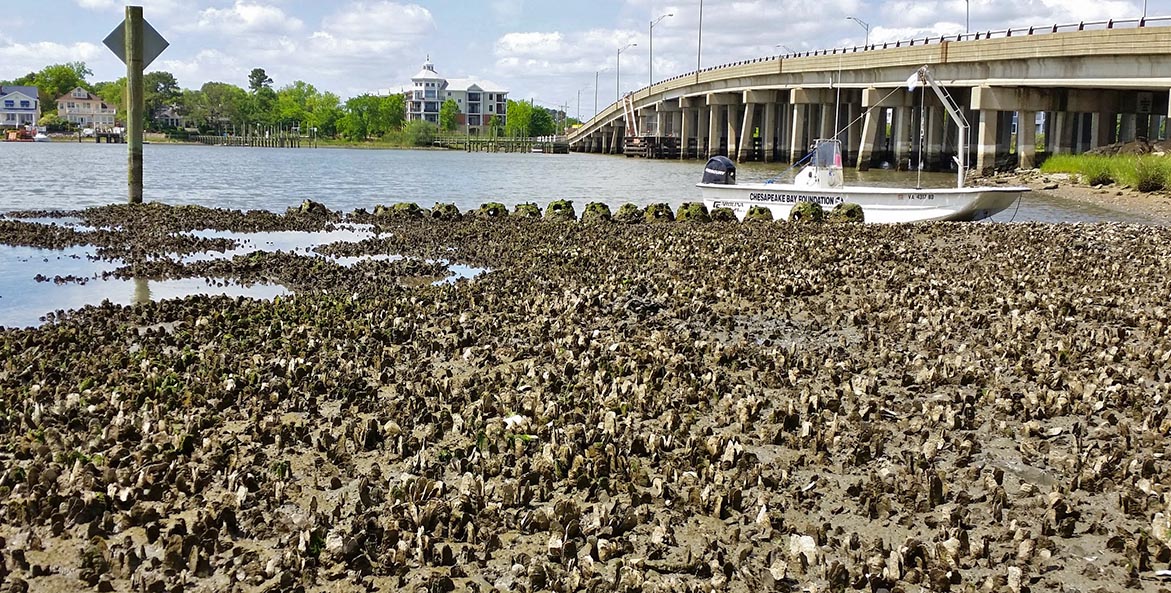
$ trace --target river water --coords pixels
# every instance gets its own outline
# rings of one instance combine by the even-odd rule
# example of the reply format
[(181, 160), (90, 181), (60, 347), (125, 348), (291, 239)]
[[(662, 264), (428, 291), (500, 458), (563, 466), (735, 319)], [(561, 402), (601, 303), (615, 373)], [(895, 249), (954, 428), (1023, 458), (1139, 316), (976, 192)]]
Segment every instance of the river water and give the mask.
[[(614, 209), (628, 201), (642, 206), (665, 201), (674, 208), (683, 202), (700, 200), (698, 183), (703, 166), (702, 162), (649, 160), (593, 154), (472, 153), (450, 151), (332, 149), (277, 149), (156, 144), (144, 146), (144, 195), (146, 200), (230, 208), (281, 211), (308, 198), (344, 211), (403, 201), (414, 202), (426, 208), (437, 202), (453, 202), (464, 212), (490, 200), (510, 205), (534, 201), (542, 207), (554, 199), (571, 199), (580, 213), (588, 201), (603, 201)], [(28, 209), (76, 209), (124, 201), (126, 193), (126, 149), (124, 145), (57, 143), (0, 143), (0, 162), (5, 163), (5, 191), (0, 196), (0, 212)], [(1140, 218), (1062, 199), (1042, 192), (1032, 192), (1023, 199), (1019, 208), (997, 215), (996, 221), (1094, 222), (1101, 221), (1145, 222)], [(875, 170), (859, 174), (847, 170), (847, 182), (891, 186), (915, 184), (914, 173)], [(740, 182), (762, 181), (780, 175), (786, 166), (747, 163), (737, 169)], [(924, 174), (923, 186), (946, 187), (954, 183), (953, 174)]]
[[(476, 153), (434, 151), (333, 149), (274, 149), (172, 145), (144, 146), (145, 200), (177, 204), (195, 204), (213, 207), (281, 211), (308, 198), (344, 211), (409, 200), (427, 208), (438, 202), (453, 202), (464, 212), (492, 200), (511, 206), (534, 201), (543, 208), (554, 199), (571, 199), (580, 213), (589, 201), (604, 201), (614, 210), (627, 201), (643, 206), (666, 201), (675, 209), (683, 202), (701, 199), (696, 184), (704, 165), (696, 161), (655, 161), (589, 154)], [(107, 299), (120, 305), (203, 293), (269, 298), (289, 292), (280, 285), (241, 285), (225, 279), (189, 279), (165, 281), (102, 278), (121, 262), (99, 260), (90, 246), (58, 250), (5, 246), (0, 236), (0, 327), (38, 326), (48, 312), (73, 309)], [(0, 143), (0, 162), (5, 163), (4, 191), (0, 196), (0, 214), (16, 210), (71, 210), (125, 201), (126, 189), (126, 146), (67, 143)], [(1138, 218), (1032, 191), (1017, 208), (997, 215), (996, 221), (1097, 222), (1103, 221), (1146, 222)], [(314, 246), (346, 238), (289, 233), (234, 237), (257, 249), (280, 249), (311, 252)], [(847, 182), (894, 186), (915, 184), (914, 173), (847, 171)], [(738, 168), (738, 180), (745, 182), (773, 179), (785, 171), (784, 165), (746, 164)], [(955, 182), (950, 174), (924, 174), (923, 186), (946, 187)], [(450, 266), (455, 278), (476, 276), (479, 270)], [(83, 278), (85, 282), (51, 280), (57, 276)], [(229, 257), (236, 252), (206, 257)]]

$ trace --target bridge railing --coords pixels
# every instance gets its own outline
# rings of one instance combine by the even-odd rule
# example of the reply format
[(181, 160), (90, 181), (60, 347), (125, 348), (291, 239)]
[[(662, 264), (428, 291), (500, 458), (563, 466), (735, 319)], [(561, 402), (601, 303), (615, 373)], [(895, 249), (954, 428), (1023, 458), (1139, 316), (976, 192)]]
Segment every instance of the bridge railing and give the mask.
[[(1124, 28), (1141, 28), (1153, 25), (1171, 25), (1171, 16), (1102, 20), (982, 31), (963, 34), (918, 37), (859, 46), (839, 47), (766, 56), (707, 67), (670, 77), (627, 94), (650, 94), (652, 88), (657, 87), (666, 90), (674, 87), (673, 83), (683, 79), (696, 77), (704, 73), (734, 67), (770, 61), (874, 51), (911, 46), (919, 46), (949, 42), (973, 41), (1021, 36), (1052, 34), (1062, 32)], [(598, 114), (589, 119), (579, 130), (591, 129)], [(617, 101), (600, 110), (599, 114), (617, 109)]]

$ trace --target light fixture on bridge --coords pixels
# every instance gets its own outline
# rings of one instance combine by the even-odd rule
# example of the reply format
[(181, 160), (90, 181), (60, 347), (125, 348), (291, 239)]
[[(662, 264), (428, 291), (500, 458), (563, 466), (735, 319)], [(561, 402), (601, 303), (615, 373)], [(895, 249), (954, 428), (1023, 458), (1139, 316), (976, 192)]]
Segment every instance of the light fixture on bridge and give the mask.
[(637, 43), (630, 43), (616, 51), (616, 103), (621, 101), (620, 84), (620, 54), (627, 49), (637, 46)]
[(784, 50), (790, 54), (795, 54), (800, 53), (784, 44), (776, 44), (773, 48), (779, 48)]
[(666, 18), (674, 16), (673, 13), (669, 13), (659, 16), (656, 20), (650, 21), (649, 32), (649, 86), (653, 86), (654, 83), (653, 78), (653, 27)]
[(870, 24), (867, 23), (853, 16), (847, 16), (845, 19), (855, 21), (859, 25), (864, 28), (866, 33), (865, 40), (865, 47), (869, 47), (869, 33), (871, 28)]

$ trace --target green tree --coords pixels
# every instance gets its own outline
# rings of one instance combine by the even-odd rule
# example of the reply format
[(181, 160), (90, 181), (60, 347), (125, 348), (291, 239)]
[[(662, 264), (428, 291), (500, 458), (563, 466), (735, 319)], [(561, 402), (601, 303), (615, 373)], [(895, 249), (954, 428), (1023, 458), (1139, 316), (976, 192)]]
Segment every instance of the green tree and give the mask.
[(115, 81), (100, 82), (93, 85), (93, 93), (102, 99), (107, 104), (115, 108), (117, 121), (124, 122), (126, 118), (125, 101), (126, 78), (123, 77)]
[(435, 125), (424, 120), (414, 120), (407, 123), (404, 130), (406, 139), (414, 146), (426, 146), (431, 144), (434, 139), (437, 129)]
[(237, 86), (226, 83), (214, 82), (207, 82), (199, 89), (204, 98), (200, 103), (202, 120), (208, 127), (221, 132), (232, 126), (241, 128), (247, 122), (247, 106), (249, 98), (246, 92)]
[(338, 123), (339, 131), (346, 138), (352, 140), (367, 140), (373, 133), (372, 128), (377, 128), (381, 116), (379, 112), (381, 108), (381, 102), (379, 97), (365, 94), (347, 100), (344, 107), (345, 114)]
[(528, 137), (534, 135), (530, 133), (530, 128), (533, 112), (532, 106), (527, 102), (507, 101), (506, 122), (504, 128), (505, 135), (511, 137)]
[(503, 130), (502, 120), (499, 115), (492, 115), (488, 123), (489, 131), (490, 136), (497, 136), (501, 134)]
[(444, 131), (455, 131), (458, 125), (458, 116), (460, 112), (459, 106), (454, 99), (449, 98), (440, 106), (439, 117), (439, 128)]
[(292, 84), (284, 87), (276, 92), (275, 110), (278, 119), (282, 121), (292, 121), (303, 127), (309, 127), (310, 110), (312, 102), (317, 98), (318, 92), (312, 85), (301, 81), (296, 81)]
[(317, 127), (319, 136), (333, 137), (338, 134), (338, 123), (345, 114), (340, 99), (336, 94), (325, 92), (313, 98), (310, 102), (308, 108), (309, 112), (308, 127)]
[(155, 116), (158, 111), (175, 105), (181, 95), (181, 91), (173, 74), (163, 71), (154, 71), (144, 75), (144, 101), (148, 128), (157, 129), (155, 122)]
[(405, 121), (406, 111), (406, 105), (404, 97), (400, 94), (393, 94), (382, 98), (380, 111), (386, 131), (397, 130), (402, 128)]
[(265, 88), (271, 89), (271, 85), (273, 81), (267, 74), (263, 68), (254, 68), (249, 75), (249, 90), (254, 94)]
[(60, 64), (49, 65), (35, 74), (31, 83), (39, 88), (42, 112), (57, 112), (57, 99), (78, 87), (89, 89), (86, 79), (94, 74), (84, 62), (79, 61)]
[(548, 136), (556, 133), (556, 125), (553, 116), (548, 109), (540, 108), (533, 108), (532, 111), (529, 128), (530, 136)]

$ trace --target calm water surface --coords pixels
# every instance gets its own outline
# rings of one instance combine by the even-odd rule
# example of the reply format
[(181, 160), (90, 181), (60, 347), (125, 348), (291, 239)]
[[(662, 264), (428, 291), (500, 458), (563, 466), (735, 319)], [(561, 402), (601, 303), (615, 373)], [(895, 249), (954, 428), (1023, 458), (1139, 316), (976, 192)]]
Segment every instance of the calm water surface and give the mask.
[[(555, 199), (573, 199), (580, 214), (588, 201), (603, 201), (615, 209), (626, 201), (642, 205), (665, 201), (675, 208), (684, 201), (699, 201), (700, 161), (655, 161), (589, 154), (551, 155), (524, 153), (330, 149), (271, 149), (169, 145), (144, 146), (146, 201), (280, 211), (309, 197), (342, 212), (408, 200), (426, 208), (438, 201), (453, 202), (464, 212), (490, 200), (512, 205), (536, 201), (542, 208)], [(198, 294), (221, 294), (268, 298), (287, 293), (285, 287), (264, 284), (245, 286), (219, 280), (191, 279), (164, 281), (102, 279), (122, 262), (96, 261), (93, 247), (52, 250), (4, 246), (0, 237), (0, 327), (32, 326), (50, 311), (73, 309), (105, 300), (126, 304)], [(5, 192), (0, 195), (0, 213), (16, 210), (70, 210), (125, 201), (126, 146), (67, 143), (0, 143), (0, 162), (5, 163)], [(1015, 208), (995, 217), (1000, 221), (1094, 222), (1104, 221), (1147, 222), (1138, 218), (1033, 191)], [(200, 254), (185, 259), (228, 257), (257, 250), (284, 250), (311, 254), (313, 246), (333, 241), (361, 240), (367, 232), (353, 228), (338, 234), (262, 233), (245, 236), (204, 230), (200, 235), (239, 238), (245, 243), (230, 254)], [(906, 185), (915, 183), (915, 174), (875, 171), (859, 174), (847, 171), (849, 181), (878, 185)], [(787, 167), (781, 165), (744, 164), (737, 171), (742, 183), (777, 178)], [(944, 188), (955, 182), (951, 174), (925, 174), (923, 185)], [(86, 277), (86, 283), (37, 281), (36, 275)], [(475, 276), (483, 270), (453, 265), (454, 278)], [(78, 220), (56, 220), (57, 224), (78, 224)]]
[[(461, 210), (473, 209), (487, 201), (499, 201), (509, 206), (534, 201), (543, 207), (553, 199), (572, 199), (580, 212), (588, 201), (603, 201), (615, 209), (626, 201), (642, 205), (661, 202), (677, 205), (701, 199), (695, 184), (701, 175), (702, 163), (695, 161), (655, 161), (593, 154), (469, 153), (458, 151), (367, 150), (353, 149), (276, 149), (153, 144), (144, 146), (145, 200), (179, 204), (280, 211), (309, 197), (344, 211), (407, 200), (428, 208), (438, 201), (455, 203)], [(0, 161), (7, 165), (6, 191), (0, 198), (0, 212), (25, 209), (74, 209), (125, 201), (126, 147), (122, 145), (55, 143), (0, 143)], [(1014, 217), (1018, 221), (1077, 222), (1116, 221), (1139, 222), (1143, 219), (1065, 200), (1040, 192), (1028, 193)], [(875, 170), (859, 174), (847, 171), (850, 181), (878, 185), (914, 184), (915, 174)], [(775, 177), (787, 168), (782, 165), (745, 164), (737, 171), (741, 182), (761, 181)], [(924, 174), (924, 186), (945, 187), (955, 182), (953, 174)], [(995, 218), (1008, 221), (1014, 213), (1012, 209)]]

